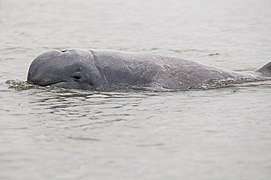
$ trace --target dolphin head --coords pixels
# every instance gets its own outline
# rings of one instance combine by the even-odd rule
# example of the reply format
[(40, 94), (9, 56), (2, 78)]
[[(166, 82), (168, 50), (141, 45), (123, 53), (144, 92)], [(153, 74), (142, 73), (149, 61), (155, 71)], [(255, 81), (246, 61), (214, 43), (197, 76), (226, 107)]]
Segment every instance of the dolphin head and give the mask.
[(34, 59), (29, 68), (27, 80), (30, 83), (42, 86), (48, 86), (65, 88), (70, 89), (78, 89), (89, 90), (94, 89), (101, 84), (101, 77), (97, 68), (95, 64), (95, 59), (91, 51), (84, 50), (78, 49), (70, 49), (66, 50), (60, 51), (55, 50), (46, 52), (40, 55)]

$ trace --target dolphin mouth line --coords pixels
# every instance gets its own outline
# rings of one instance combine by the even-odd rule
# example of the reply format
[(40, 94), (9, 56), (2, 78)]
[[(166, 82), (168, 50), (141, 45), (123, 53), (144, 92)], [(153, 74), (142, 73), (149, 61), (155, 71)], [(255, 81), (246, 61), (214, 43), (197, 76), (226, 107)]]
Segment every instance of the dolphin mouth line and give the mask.
[(43, 86), (49, 87), (50, 86), (56, 86), (62, 83), (65, 83), (67, 81), (57, 81), (59, 82), (54, 82)]
[(66, 82), (67, 81), (62, 81), (64, 80), (60, 81), (57, 81), (43, 84), (36, 83), (29, 81), (27, 81), (27, 83), (37, 85), (46, 87), (49, 86), (54, 86), (58, 84)]

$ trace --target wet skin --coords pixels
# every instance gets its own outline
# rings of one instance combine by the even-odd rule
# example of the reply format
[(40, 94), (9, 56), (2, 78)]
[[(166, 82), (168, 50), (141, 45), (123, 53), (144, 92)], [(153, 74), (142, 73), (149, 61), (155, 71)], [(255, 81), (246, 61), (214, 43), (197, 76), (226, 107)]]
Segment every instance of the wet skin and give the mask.
[(113, 88), (121, 89), (124, 88), (136, 88), (134, 87), (174, 90), (186, 90), (194, 88), (200, 88), (200, 86), (222, 81), (235, 82), (240, 83), (270, 79), (271, 72), (270, 68), (271, 64), (269, 63), (256, 72), (241, 72), (225, 71), (217, 68), (211, 67), (194, 62), (174, 57), (168, 57), (143, 53), (134, 53), (106, 50), (94, 50), (72, 49), (60, 51), (55, 50), (46, 52), (36, 57), (30, 66), (27, 79), (28, 82), (36, 85), (58, 87), (70, 89), (95, 90)]

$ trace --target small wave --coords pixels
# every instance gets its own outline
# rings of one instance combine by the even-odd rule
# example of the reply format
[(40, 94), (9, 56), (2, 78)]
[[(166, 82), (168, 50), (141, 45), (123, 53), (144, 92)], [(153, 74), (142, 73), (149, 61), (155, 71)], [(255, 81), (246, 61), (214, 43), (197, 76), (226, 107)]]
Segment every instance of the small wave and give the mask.
[[(223, 88), (232, 87), (255, 87), (259, 86), (259, 87), (263, 86), (267, 87), (271, 87), (271, 80), (264, 81), (261, 79), (245, 79), (245, 80), (242, 78), (238, 79), (234, 79), (228, 78), (230, 79), (220, 80), (215, 80), (217, 79), (209, 80), (208, 82), (196, 85), (197, 86), (192, 86), (188, 89), (191, 90), (207, 90)], [(243, 82), (246, 81), (245, 83)]]
[(25, 81), (19, 80), (7, 80), (6, 83), (10, 89), (14, 89), (18, 91), (20, 91), (32, 89), (34, 88), (35, 89), (42, 89), (42, 87), (36, 85), (30, 84)]
[(156, 96), (157, 92), (161, 92), (161, 90), (158, 90), (154, 88), (133, 87), (129, 86), (125, 87), (105, 87), (90, 91), (90, 90), (71, 89), (67, 89), (56, 87), (44, 86), (40, 86), (28, 83), (28, 82), (20, 80), (9, 80), (5, 82), (8, 86), (9, 89), (13, 89), (17, 91), (21, 91), (34, 90), (34, 94), (37, 93), (47, 94), (50, 93), (50, 96), (54, 97), (69, 98), (80, 97), (85, 98), (89, 98), (93, 99), (94, 98), (103, 98), (101, 99), (108, 98), (140, 98), (143, 96)]
[[(71, 93), (71, 96), (79, 96), (77, 95), (86, 96), (100, 94), (103, 92), (107, 94), (105, 95), (110, 95), (110, 92), (115, 93), (134, 93), (141, 92), (146, 93), (169, 92), (186, 91), (184, 90), (174, 89), (170, 89), (164, 88), (158, 85), (150, 86), (146, 87), (140, 86), (121, 86), (99, 87), (92, 91), (86, 90), (70, 89), (66, 89), (55, 87), (51, 87), (47, 86), (47, 87), (30, 84), (25, 81), (17, 80), (9, 80), (5, 82), (11, 90), (12, 89), (19, 91), (22, 91), (32, 89), (39, 89), (57, 93), (62, 93), (67, 94)], [(250, 79), (245, 79), (246, 82), (244, 83), (244, 79), (240, 78), (241, 79), (232, 79), (230, 78), (225, 80), (221, 80), (213, 79), (203, 83), (197, 85), (191, 86), (185, 90), (208, 90), (221, 88), (234, 87), (256, 87), (258, 86), (271, 87), (271, 80), (264, 81), (260, 79), (256, 80), (254, 79), (248, 80)]]
[(193, 52), (204, 53), (208, 52), (208, 50), (204, 49), (167, 49), (170, 51), (177, 53), (188, 53)]
[(219, 53), (212, 53), (208, 54), (208, 56), (219, 56), (221, 54)]

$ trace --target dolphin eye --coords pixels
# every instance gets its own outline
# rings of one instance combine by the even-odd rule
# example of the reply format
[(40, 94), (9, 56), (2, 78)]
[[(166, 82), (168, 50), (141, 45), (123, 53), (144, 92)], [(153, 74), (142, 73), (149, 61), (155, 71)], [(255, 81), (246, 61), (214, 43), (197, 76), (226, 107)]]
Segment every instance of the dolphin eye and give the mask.
[(72, 76), (75, 80), (75, 81), (81, 79), (81, 75), (80, 74), (76, 74)]

